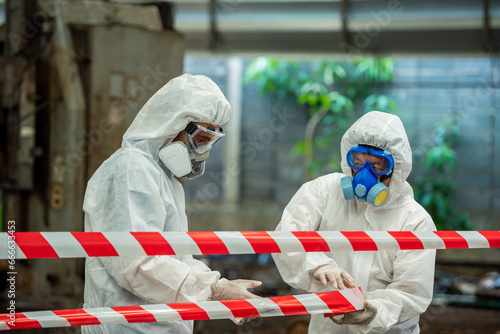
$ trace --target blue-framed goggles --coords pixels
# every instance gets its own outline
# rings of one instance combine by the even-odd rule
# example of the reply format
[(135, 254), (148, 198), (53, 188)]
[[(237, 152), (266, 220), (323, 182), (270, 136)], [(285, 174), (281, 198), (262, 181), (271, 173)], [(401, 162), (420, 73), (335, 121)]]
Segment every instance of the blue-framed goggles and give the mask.
[(371, 146), (355, 144), (347, 154), (347, 162), (350, 167), (356, 170), (360, 170), (365, 167), (368, 167), (375, 175), (389, 175), (393, 171), (394, 165), (394, 160), (390, 152), (390, 151), (377, 148)]

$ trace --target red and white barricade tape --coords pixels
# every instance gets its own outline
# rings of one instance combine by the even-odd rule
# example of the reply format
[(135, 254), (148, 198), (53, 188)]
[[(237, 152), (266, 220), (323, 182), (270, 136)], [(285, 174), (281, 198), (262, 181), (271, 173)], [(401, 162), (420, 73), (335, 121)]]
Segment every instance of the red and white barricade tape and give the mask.
[(500, 231), (365, 231), (294, 231), (290, 232), (240, 231), (229, 232), (208, 231), (206, 232), (30, 232), (0, 233), (0, 259), (17, 259), (48, 258), (103, 257), (114, 256), (163, 255), (205, 255), (248, 254), (294, 252), (327, 252), (335, 250), (367, 251), (388, 250), (450, 249), (454, 248), (500, 248)]
[(36, 328), (67, 327), (74, 326), (124, 323), (220, 319), (284, 316), (307, 314), (321, 314), (334, 315), (363, 309), (364, 300), (360, 288), (310, 294), (253, 299), (232, 300), (191, 303), (160, 304), (78, 309), (13, 313), (0, 314), (0, 330)]

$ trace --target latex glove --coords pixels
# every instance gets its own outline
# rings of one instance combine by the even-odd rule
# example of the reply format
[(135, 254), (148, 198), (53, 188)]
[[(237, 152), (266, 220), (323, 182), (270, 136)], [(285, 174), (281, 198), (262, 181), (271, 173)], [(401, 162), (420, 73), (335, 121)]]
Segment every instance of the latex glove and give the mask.
[[(215, 283), (217, 284), (212, 289), (212, 294), (210, 298), (212, 300), (222, 300), (243, 299), (247, 299), (262, 298), (258, 296), (247, 291), (247, 289), (252, 288), (256, 288), (263, 283), (259, 281), (240, 279), (230, 281), (224, 278)], [(231, 320), (237, 325), (241, 325), (254, 319), (255, 318), (232, 318)]]
[(354, 288), (355, 286), (354, 281), (350, 274), (338, 267), (330, 264), (320, 266), (310, 272), (314, 279), (318, 280), (325, 285), (328, 285), (328, 281), (331, 286), (335, 289), (341, 290), (347, 288)]
[(364, 310), (361, 310), (345, 313), (342, 318), (336, 318), (337, 316), (330, 317), (331, 320), (337, 324), (342, 325), (366, 325), (370, 323), (375, 317), (377, 313), (377, 309), (370, 301), (364, 300)]
[(212, 294), (209, 300), (224, 300), (243, 299), (247, 299), (260, 298), (260, 297), (249, 292), (247, 289), (259, 287), (263, 282), (252, 280), (239, 279), (230, 281), (226, 279), (220, 279), (212, 289)]

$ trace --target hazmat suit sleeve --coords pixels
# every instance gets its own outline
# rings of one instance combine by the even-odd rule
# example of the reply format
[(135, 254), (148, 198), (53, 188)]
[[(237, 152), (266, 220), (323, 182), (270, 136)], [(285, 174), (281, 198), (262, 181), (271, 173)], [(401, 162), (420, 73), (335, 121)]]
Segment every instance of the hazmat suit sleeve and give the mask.
[[(318, 186), (322, 178), (307, 183), (302, 186), (293, 197), (285, 209), (280, 222), (275, 231), (313, 231), (317, 230), (325, 209), (325, 196), (323, 196), (321, 187)], [(337, 266), (334, 260), (322, 252), (295, 252), (293, 253), (285, 253), (273, 254), (273, 258), (284, 281), (294, 288), (304, 290), (310, 292), (317, 292), (326, 288), (320, 281), (313, 279), (310, 272), (320, 266), (328, 264)]]
[[(90, 221), (91, 231), (152, 231), (163, 232), (166, 226), (178, 226), (177, 231), (182, 231), (181, 218), (185, 213), (178, 210), (175, 204), (176, 196), (172, 187), (159, 187), (163, 182), (171, 182), (168, 178), (141, 155), (132, 153), (120, 160), (122, 165), (116, 168), (99, 188), (89, 190), (101, 194), (95, 200), (84, 203), (84, 208)], [(211, 270), (201, 262), (188, 257), (181, 257), (163, 256), (139, 256), (135, 257), (103, 257), (99, 259), (110, 274), (121, 287), (149, 302), (156, 303), (190, 302), (207, 300), (211, 294), (211, 287), (220, 279), (220, 274)], [(171, 193), (165, 193), (163, 189), (171, 189)]]
[[(373, 321), (366, 325), (358, 325), (357, 328), (363, 333), (384, 333), (390, 330), (394, 326), (400, 324), (417, 316), (425, 311), (429, 305), (432, 299), (435, 256), (436, 250), (401, 250), (395, 252), (395, 257), (392, 264), (393, 268), (393, 274), (391, 283), (385, 289), (379, 289), (369, 292), (365, 295), (365, 299), (369, 300), (377, 309), (377, 314)], [(430, 217), (428, 217), (414, 228), (415, 231), (422, 230), (424, 231), (435, 230), (434, 225)], [(382, 272), (375, 272), (371, 278), (375, 280), (384, 280), (386, 278)], [(417, 317), (414, 321), (418, 321)]]

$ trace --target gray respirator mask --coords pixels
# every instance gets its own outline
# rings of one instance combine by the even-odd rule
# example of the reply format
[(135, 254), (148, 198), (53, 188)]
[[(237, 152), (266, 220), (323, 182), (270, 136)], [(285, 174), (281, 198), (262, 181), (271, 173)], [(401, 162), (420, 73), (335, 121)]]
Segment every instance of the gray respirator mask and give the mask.
[(211, 147), (221, 138), (225, 135), (222, 129), (216, 130), (210, 127), (208, 129), (200, 125), (190, 122), (182, 134), (184, 142), (180, 141), (172, 142), (162, 147), (159, 151), (159, 157), (162, 162), (176, 177), (187, 177), (194, 180), (204, 174), (205, 168), (205, 161), (208, 159)]

